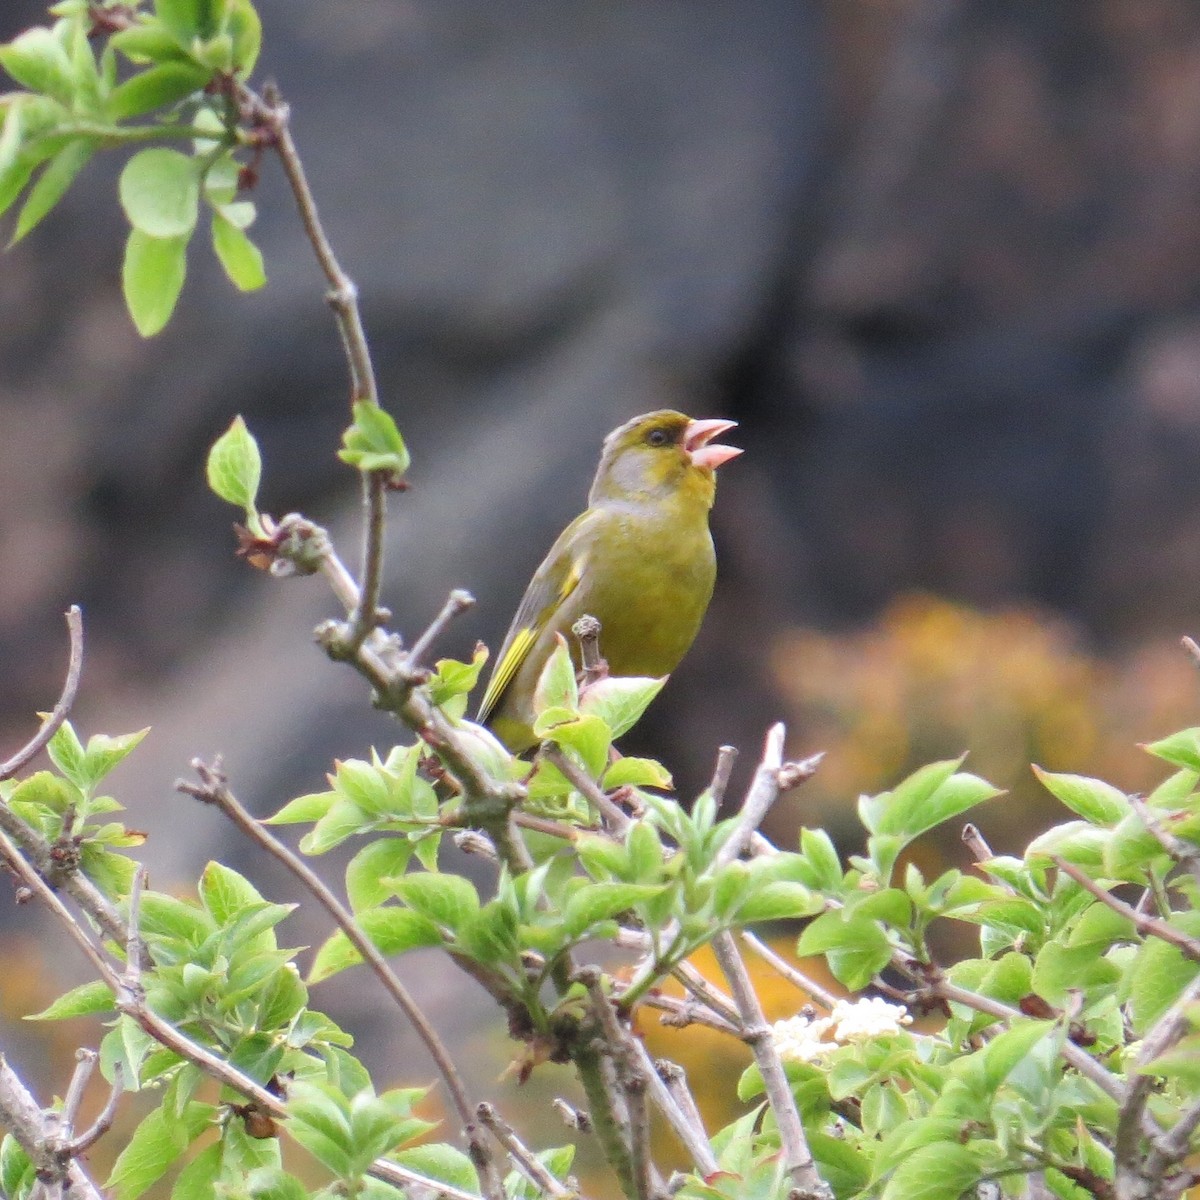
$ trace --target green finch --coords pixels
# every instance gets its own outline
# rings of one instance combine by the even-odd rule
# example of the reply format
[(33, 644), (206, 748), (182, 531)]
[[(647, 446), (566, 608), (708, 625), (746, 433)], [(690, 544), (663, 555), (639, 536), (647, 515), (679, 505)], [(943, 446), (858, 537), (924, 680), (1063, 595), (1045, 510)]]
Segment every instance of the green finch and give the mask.
[(667, 409), (632, 418), (607, 436), (585, 510), (560, 535), (533, 576), (499, 653), (478, 715), (515, 754), (535, 745), (533, 700), (537, 681), (561, 634), (566, 637), (579, 664), (570, 628), (581, 616), (590, 615), (600, 621), (600, 649), (613, 675), (661, 677), (672, 672), (695, 638), (713, 592), (716, 558), (707, 520), (715, 495), (715, 469), (742, 451), (711, 440), (735, 426), (728, 420), (694, 420)]

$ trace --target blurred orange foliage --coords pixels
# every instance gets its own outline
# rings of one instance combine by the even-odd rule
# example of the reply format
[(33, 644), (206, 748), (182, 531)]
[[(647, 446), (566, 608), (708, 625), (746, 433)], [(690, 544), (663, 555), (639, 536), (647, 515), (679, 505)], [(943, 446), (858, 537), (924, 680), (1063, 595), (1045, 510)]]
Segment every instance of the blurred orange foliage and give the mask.
[(856, 796), (888, 789), (919, 765), (969, 752), (967, 768), (1008, 790), (1000, 828), (996, 823), (997, 805), (980, 809), (980, 822), (1004, 849), (1018, 849), (1026, 838), (1062, 817), (1063, 812), (1033, 778), (1028, 764), (1098, 776), (1128, 790), (1144, 790), (1162, 777), (1161, 767), (1135, 745), (1198, 722), (1200, 686), (1194, 665), (1175, 639), (1143, 644), (1109, 660), (1088, 652), (1077, 630), (1064, 620), (1024, 607), (986, 613), (929, 595), (910, 595), (893, 601), (874, 624), (843, 633), (794, 628), (779, 639), (770, 656), (774, 682), (787, 703), (793, 753), (827, 752), (820, 769), (783, 809), (793, 825), (822, 825), (845, 836), (862, 837), (852, 817)]

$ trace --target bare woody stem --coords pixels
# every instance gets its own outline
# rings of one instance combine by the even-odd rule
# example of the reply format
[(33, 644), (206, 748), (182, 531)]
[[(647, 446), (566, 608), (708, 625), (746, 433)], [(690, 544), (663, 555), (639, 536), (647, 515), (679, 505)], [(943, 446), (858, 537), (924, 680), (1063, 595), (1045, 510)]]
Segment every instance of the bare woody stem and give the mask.
[[(266, 130), (281, 163), (296, 202), (305, 232), (329, 287), (326, 297), (335, 315), (350, 374), (352, 403), (363, 402), (378, 406), (379, 400), (373, 364), (358, 303), (358, 288), (339, 263), (320, 218), (317, 204), (290, 130), (290, 107), (271, 89), (260, 96), (243, 87), (237, 95), (242, 108), (260, 128)], [(359, 644), (378, 623), (378, 611), (381, 591), (386, 503), (385, 479), (381, 472), (363, 472), (363, 568), (359, 601), (351, 619), (349, 639), (354, 646)]]
[(1053, 859), (1056, 867), (1107, 906), (1131, 922), (1140, 933), (1154, 936), (1180, 950), (1184, 956), (1196, 962), (1200, 962), (1200, 939), (1189, 936), (1166, 922), (1146, 914), (1120, 900), (1098, 884), (1073, 864), (1056, 855)]
[(48, 743), (67, 718), (76, 698), (83, 663), (83, 633), (81, 609), (73, 604), (66, 614), (66, 618), (70, 640), (70, 654), (67, 673), (63, 689), (52, 711), (45, 719), (35, 735), (11, 757), (0, 764), (0, 781), (12, 778), (30, 762)]
[(796, 1200), (832, 1200), (832, 1191), (818, 1174), (794, 1097), (753, 984), (731, 933), (722, 932), (715, 937), (712, 944), (717, 961), (728, 981), (745, 1030), (744, 1036), (751, 1048), (763, 1079), (766, 1095), (778, 1127), (784, 1155), (784, 1166), (791, 1180)]

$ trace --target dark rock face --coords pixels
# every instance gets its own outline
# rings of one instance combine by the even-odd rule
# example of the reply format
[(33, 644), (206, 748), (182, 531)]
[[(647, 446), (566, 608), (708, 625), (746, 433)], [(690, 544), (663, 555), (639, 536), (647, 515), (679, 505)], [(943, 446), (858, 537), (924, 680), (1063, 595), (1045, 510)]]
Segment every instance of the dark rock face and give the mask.
[[(336, 248), (360, 286), (384, 393), (414, 451), (413, 491), (394, 501), (387, 598), (406, 632), (420, 628), (452, 585), (469, 586), (481, 601), (444, 647), (465, 655), (476, 635), (497, 643), (527, 577), (555, 533), (580, 507), (603, 433), (629, 415), (662, 404), (738, 418), (747, 455), (724, 471), (716, 516), (723, 582), (701, 642), (659, 703), (647, 740), (693, 785), (720, 740), (753, 746), (773, 707), (757, 668), (772, 629), (797, 618), (841, 621), (866, 616), (897, 587), (928, 586), (981, 602), (1027, 594), (1083, 617), (1100, 636), (1125, 637), (1189, 619), (1200, 566), (1198, 267), (1200, 250), (1200, 14), (1183, 0), (1148, 0), (796, 4), (794, 0), (485, 4), (478, 0), (382, 0), (345, 6), (269, 0), (265, 65), (293, 103), (296, 133)], [(161, 797), (191, 754), (223, 749), (242, 792), (260, 811), (317, 782), (328, 760), (391, 737), (389, 724), (363, 711), (363, 689), (307, 645), (308, 631), (332, 606), (317, 584), (252, 578), (230, 560), (229, 512), (202, 489), (203, 452), (236, 411), (244, 412), (265, 448), (268, 510), (302, 509), (335, 527), (353, 559), (353, 484), (332, 457), (344, 419), (345, 375), (318, 276), (276, 172), (268, 166), (258, 196), (270, 284), (260, 296), (235, 296), (197, 244), (177, 319), (157, 340), (140, 342), (118, 304), (121, 221), (112, 190), (116, 163), (97, 163), (55, 217), (0, 268), (0, 664), (8, 738), (14, 741), (59, 686), (62, 606), (81, 599), (91, 628), (84, 724), (156, 728), (126, 778), (133, 798)], [(41, 15), (24, 0), (0, 17), (5, 37)]]

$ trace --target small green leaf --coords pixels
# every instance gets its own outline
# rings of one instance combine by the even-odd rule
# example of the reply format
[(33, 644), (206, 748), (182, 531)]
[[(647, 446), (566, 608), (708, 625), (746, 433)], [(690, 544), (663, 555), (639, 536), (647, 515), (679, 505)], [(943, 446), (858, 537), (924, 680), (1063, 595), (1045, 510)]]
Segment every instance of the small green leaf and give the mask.
[(310, 794), (298, 797), (287, 803), (273, 815), (263, 820), (263, 824), (290, 824), (316, 822), (326, 815), (338, 798), (337, 792), (331, 791)]
[(665, 790), (673, 789), (673, 780), (670, 774), (662, 764), (652, 759), (627, 756), (618, 759), (610, 765), (603, 776), (602, 785), (605, 790), (612, 790), (623, 786), (646, 787)]
[(1158, 741), (1142, 746), (1147, 752), (1176, 766), (1200, 773), (1200, 727), (1194, 727), (1176, 733)]
[(534, 712), (540, 715), (551, 709), (562, 709), (571, 714), (577, 710), (579, 699), (575, 667), (570, 655), (565, 638), (558, 635), (556, 645), (540, 675), (534, 692)]
[(134, 227), (130, 232), (126, 245), (122, 276), (123, 292), (130, 315), (140, 335), (150, 337), (161, 331), (169, 321), (185, 280), (188, 237), (155, 238)]
[(155, 0), (154, 9), (157, 16), (164, 26), (182, 47), (189, 47), (194, 41), (210, 39), (218, 32), (220, 15), (226, 6), (218, 0)]
[(226, 21), (226, 27), (232, 39), (233, 47), (233, 68), (240, 77), (245, 78), (253, 72), (261, 48), (262, 34), (261, 21), (251, 0), (230, 0)]
[(85, 751), (83, 764), (88, 786), (93, 787), (97, 784), (140, 744), (149, 731), (149, 726), (129, 734), (112, 736), (103, 734), (96, 734), (89, 738)]
[(609, 919), (662, 892), (663, 886), (612, 882), (608, 883), (591, 883), (580, 889), (569, 900), (563, 913), (563, 927), (571, 938), (578, 938), (597, 923)]
[(222, 499), (255, 514), (262, 467), (258, 444), (248, 429), (242, 417), (237, 415), (227, 430), (214, 444), (208, 456), (206, 472), (209, 488)]
[(26, 1016), (25, 1020), (58, 1020), (104, 1012), (112, 1012), (116, 1006), (112, 990), (102, 981), (97, 980), (76, 987), (54, 1001), (40, 1012)]
[(217, 1195), (216, 1182), (222, 1173), (223, 1145), (218, 1141), (202, 1149), (179, 1173), (171, 1193), (171, 1200), (210, 1200)]
[(346, 869), (346, 890), (352, 907), (356, 912), (377, 907), (394, 895), (394, 889), (383, 881), (404, 874), (414, 851), (414, 844), (406, 837), (383, 837), (367, 845), (352, 858)]
[(95, 143), (89, 139), (79, 139), (68, 144), (51, 159), (30, 191), (19, 215), (10, 245), (20, 241), (53, 209), (94, 153)]
[(808, 916), (821, 912), (824, 907), (822, 898), (800, 883), (779, 880), (770, 882), (754, 890), (735, 912), (738, 924), (773, 921)]
[(882, 1194), (882, 1200), (958, 1200), (980, 1177), (980, 1168), (970, 1149), (952, 1139), (922, 1146), (902, 1161), (890, 1178)]
[(891, 959), (891, 949), (887, 937), (875, 921), (862, 919), (844, 920), (842, 912), (832, 911), (819, 916), (803, 931), (797, 946), (797, 955), (804, 956), (825, 953), (831, 970), (838, 980), (854, 991), (865, 987)]
[(1031, 767), (1037, 778), (1053, 795), (1074, 812), (1093, 824), (1111, 828), (1131, 811), (1126, 795), (1115, 787), (1100, 780), (1073, 774), (1048, 772), (1035, 765)]
[(382, 471), (398, 479), (410, 466), (410, 457), (400, 433), (391, 415), (379, 405), (368, 401), (356, 401), (353, 406), (354, 423), (343, 433), (343, 448), (337, 453), (340, 459), (361, 471)]
[(110, 119), (117, 122), (143, 115), (156, 109), (177, 103), (203, 88), (212, 73), (191, 63), (172, 61), (157, 65), (136, 74), (114, 88), (108, 99), (107, 109)]
[(261, 287), (267, 282), (261, 252), (244, 232), (218, 211), (212, 213), (212, 241), (215, 252), (230, 281), (241, 291), (252, 291)]
[(388, 884), (405, 904), (431, 921), (454, 930), (477, 913), (480, 907), (478, 893), (469, 880), (457, 875), (421, 872), (387, 880)]
[(588, 686), (578, 704), (583, 713), (597, 715), (605, 722), (615, 740), (634, 726), (665, 684), (667, 678), (606, 677)]
[[(418, 947), (440, 945), (443, 940), (435, 925), (425, 917), (413, 910), (394, 906), (363, 910), (356, 917), (357, 922), (383, 955), (399, 954)], [(319, 949), (307, 977), (308, 984), (315, 984), (361, 961), (361, 956), (342, 931), (338, 930)]]
[(75, 95), (75, 75), (68, 53), (60, 41), (50, 29), (38, 26), (27, 30), (5, 45), (0, 45), (0, 65), (16, 82), (29, 91), (50, 96), (69, 106)]
[(180, 1152), (208, 1127), (216, 1115), (214, 1106), (192, 1101), (179, 1117), (169, 1116), (161, 1107), (154, 1110), (140, 1123), (117, 1160), (104, 1186), (114, 1191), (115, 1200), (135, 1200), (163, 1175), (179, 1156)]
[(120, 176), (119, 187), (120, 201), (130, 223), (135, 229), (153, 238), (162, 239), (184, 237), (191, 234), (197, 221), (200, 184), (198, 160), (171, 149), (156, 147), (140, 151), (128, 161)]
[(479, 1191), (479, 1182), (477, 1172), (467, 1155), (453, 1147), (445, 1144), (426, 1144), (399, 1151), (390, 1156), (394, 1161), (431, 1179), (471, 1192)]

